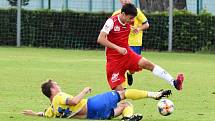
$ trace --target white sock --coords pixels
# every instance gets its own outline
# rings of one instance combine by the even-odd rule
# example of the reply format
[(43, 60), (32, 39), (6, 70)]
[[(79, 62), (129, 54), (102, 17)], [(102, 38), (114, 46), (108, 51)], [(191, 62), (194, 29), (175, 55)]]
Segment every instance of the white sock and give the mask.
[(148, 95), (146, 95), (150, 98), (156, 99), (157, 97), (161, 96), (161, 92), (148, 92)]
[(173, 86), (174, 86), (174, 82), (173, 84), (174, 79), (171, 75), (162, 68), (160, 66), (156, 65), (155, 66), (152, 72), (153, 72), (153, 74), (165, 80), (170, 84)]

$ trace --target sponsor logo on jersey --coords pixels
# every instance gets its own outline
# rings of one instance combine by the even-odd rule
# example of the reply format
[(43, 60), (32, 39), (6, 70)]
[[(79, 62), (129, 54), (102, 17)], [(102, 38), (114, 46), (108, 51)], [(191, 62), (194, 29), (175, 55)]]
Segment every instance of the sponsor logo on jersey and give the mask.
[(120, 31), (120, 27), (119, 26), (115, 26), (114, 29), (114, 31)]
[(112, 82), (116, 82), (116, 81), (120, 80), (119, 77), (119, 72), (117, 73), (113, 73), (111, 79)]

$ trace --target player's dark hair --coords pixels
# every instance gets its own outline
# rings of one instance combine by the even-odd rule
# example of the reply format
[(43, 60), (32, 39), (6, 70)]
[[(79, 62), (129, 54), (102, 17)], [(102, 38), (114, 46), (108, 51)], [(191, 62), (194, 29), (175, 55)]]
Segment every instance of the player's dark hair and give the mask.
[(51, 89), (53, 80), (51, 80), (49, 79), (48, 81), (44, 82), (41, 86), (42, 93), (49, 98), (51, 97)]
[(135, 6), (133, 5), (135, 4), (128, 3), (130, 4), (126, 4), (122, 7), (121, 12), (122, 13), (123, 11), (126, 15), (130, 15), (135, 17), (136, 15), (137, 17), (137, 10)]

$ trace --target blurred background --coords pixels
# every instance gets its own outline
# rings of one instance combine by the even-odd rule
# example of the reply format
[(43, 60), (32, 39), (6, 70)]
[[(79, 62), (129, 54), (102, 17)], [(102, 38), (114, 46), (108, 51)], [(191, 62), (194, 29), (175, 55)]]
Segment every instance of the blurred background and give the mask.
[[(89, 96), (109, 90), (106, 79), (104, 47), (96, 43), (100, 31), (107, 19), (111, 16), (113, 12), (121, 8), (119, 0), (0, 0), (0, 84), (0, 119), (3, 121), (25, 121), (41, 121), (42, 118), (29, 117), (21, 115), (22, 110), (31, 108), (36, 111), (43, 111), (44, 107), (48, 106), (50, 102), (40, 93), (40, 83), (46, 79), (53, 79), (58, 81), (66, 91), (72, 94), (77, 94), (83, 87), (88, 86), (93, 87), (93, 93)], [(156, 108), (157, 101), (146, 100), (134, 102), (136, 112), (140, 113), (144, 115), (144, 121), (215, 121), (214, 101), (215, 93), (215, 62), (215, 0), (133, 0), (134, 4), (143, 11), (148, 20), (150, 27), (143, 34), (142, 38), (144, 50), (143, 55), (166, 69), (173, 75), (183, 71), (186, 80), (185, 80), (183, 92), (179, 92), (174, 89), (164, 81), (160, 81), (157, 77), (152, 76), (151, 72), (138, 73), (134, 75), (135, 83), (130, 88), (142, 89), (156, 91), (162, 89), (172, 89), (173, 94), (170, 98), (176, 106), (174, 114), (169, 117), (161, 117)], [(51, 119), (54, 121), (59, 121), (59, 119)], [(42, 119), (49, 121), (50, 119)]]
[[(97, 37), (107, 18), (110, 17), (113, 12), (121, 8), (119, 0), (20, 0), (20, 6), (17, 6), (17, 0), (0, 0), (0, 45), (5, 46), (16, 46), (43, 47), (81, 49), (105, 49), (96, 43)], [(200, 52), (215, 52), (215, 1), (211, 0), (133, 0), (133, 3), (142, 10), (148, 19), (150, 26), (148, 30), (144, 31), (143, 38), (143, 45), (145, 50), (167, 51)]]
[[(65, 10), (69, 10), (85, 12), (112, 12), (120, 8), (121, 8), (121, 6), (119, 0), (21, 0), (26, 3), (24, 5), (22, 8), (30, 10), (45, 9), (60, 10), (58, 11)], [(173, 0), (175, 7), (181, 9), (185, 9), (192, 12), (192, 13), (196, 13), (200, 11), (205, 10), (213, 14), (215, 14), (215, 10), (214, 5), (215, 5), (215, 1), (211, 0)], [(162, 10), (164, 10), (160, 8), (167, 7), (168, 7), (168, 0), (133, 0), (133, 2), (137, 7), (141, 7), (142, 10), (145, 10), (149, 12), (151, 11)], [(11, 8), (14, 4), (12, 3), (18, 0), (0, 0), (0, 7), (3, 8)]]

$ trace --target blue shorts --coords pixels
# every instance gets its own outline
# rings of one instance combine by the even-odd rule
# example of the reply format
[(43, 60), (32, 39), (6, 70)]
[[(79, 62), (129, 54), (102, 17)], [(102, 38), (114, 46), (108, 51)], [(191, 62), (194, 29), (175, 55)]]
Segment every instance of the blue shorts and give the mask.
[(104, 120), (105, 119), (109, 119), (113, 117), (114, 115), (114, 108), (118, 107), (117, 106), (117, 104), (120, 100), (120, 96), (119, 93), (115, 91), (110, 91), (112, 92), (108, 92), (94, 96), (89, 98), (87, 104), (88, 111), (87, 118), (90, 119), (95, 119), (99, 120), (100, 119)]
[(141, 55), (141, 52), (143, 48), (142, 46), (130, 46), (130, 47), (136, 54)]

